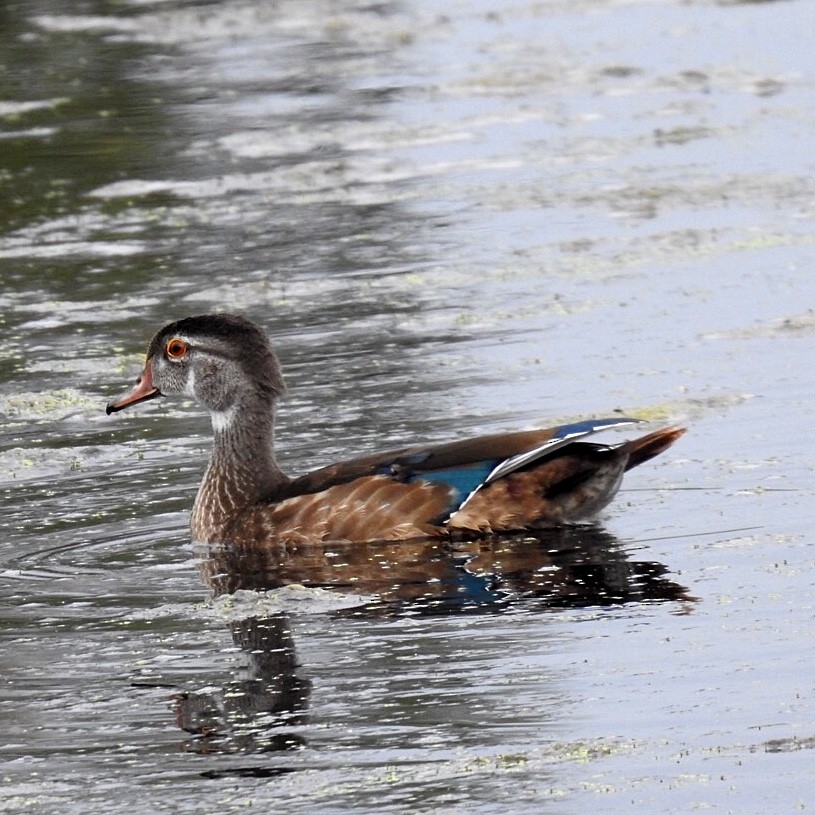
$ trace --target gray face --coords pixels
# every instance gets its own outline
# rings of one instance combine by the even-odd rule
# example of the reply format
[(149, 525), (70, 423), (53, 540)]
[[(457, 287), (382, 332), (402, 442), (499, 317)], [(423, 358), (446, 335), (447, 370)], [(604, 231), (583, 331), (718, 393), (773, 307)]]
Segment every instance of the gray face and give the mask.
[(166, 338), (152, 358), (152, 372), (153, 384), (165, 395), (185, 395), (191, 397), (211, 411), (225, 411), (234, 405), (241, 393), (252, 390), (252, 384), (246, 375), (240, 362), (224, 344), (213, 339), (205, 339), (187, 335), (174, 334)]
[(108, 403), (106, 412), (110, 414), (161, 395), (188, 395), (209, 410), (215, 431), (233, 426), (240, 412), (247, 427), (264, 428), (271, 423), (275, 399), (284, 393), (285, 387), (277, 358), (264, 332), (245, 318), (227, 314), (214, 314), (185, 318), (166, 326), (152, 338), (147, 351), (147, 367), (130, 390)]
[(194, 399), (215, 414), (227, 414), (242, 401), (269, 407), (285, 388), (277, 359), (264, 332), (246, 319), (233, 315), (217, 314), (186, 318), (168, 325), (154, 336), (148, 349), (148, 357), (151, 361), (152, 385), (165, 395), (186, 395)]

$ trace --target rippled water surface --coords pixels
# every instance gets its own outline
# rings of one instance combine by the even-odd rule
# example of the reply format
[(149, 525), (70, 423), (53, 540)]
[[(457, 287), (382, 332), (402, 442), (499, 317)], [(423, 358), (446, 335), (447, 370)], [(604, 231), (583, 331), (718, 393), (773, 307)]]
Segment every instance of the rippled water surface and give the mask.
[[(34, 2), (0, 7), (0, 402), (2, 807), (13, 813), (289, 812), (608, 813), (809, 811), (815, 796), (812, 500), (815, 174), (813, 4), (804, 0), (586, 0), (446, 3), (264, 2)], [(317, 589), (305, 563), (302, 585), (212, 598), (198, 575), (198, 554), (186, 539), (187, 514), (211, 444), (207, 417), (184, 401), (160, 400), (109, 418), (103, 404), (136, 376), (150, 335), (171, 318), (218, 309), (241, 311), (273, 335), (290, 386), (278, 430), (281, 460), (292, 474), (373, 449), (622, 412), (690, 429), (668, 453), (633, 472), (598, 527), (454, 548), (396, 545), (331, 553), (357, 584)]]

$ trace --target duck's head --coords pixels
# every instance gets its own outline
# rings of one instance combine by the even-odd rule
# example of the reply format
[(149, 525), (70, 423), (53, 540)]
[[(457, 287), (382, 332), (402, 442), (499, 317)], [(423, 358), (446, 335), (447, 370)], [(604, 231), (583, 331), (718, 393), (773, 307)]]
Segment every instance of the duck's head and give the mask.
[(249, 397), (253, 403), (261, 401), (270, 405), (285, 389), (278, 361), (264, 332), (245, 318), (228, 314), (213, 314), (185, 318), (165, 326), (150, 340), (144, 369), (133, 388), (108, 404), (106, 410), (109, 414), (158, 396), (185, 395), (194, 399), (214, 414), (224, 414)]

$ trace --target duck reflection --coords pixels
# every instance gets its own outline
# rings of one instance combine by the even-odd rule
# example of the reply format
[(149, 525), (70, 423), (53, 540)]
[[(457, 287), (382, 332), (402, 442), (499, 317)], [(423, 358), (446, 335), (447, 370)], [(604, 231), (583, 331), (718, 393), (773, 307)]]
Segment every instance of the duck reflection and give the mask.
[(230, 626), (233, 641), (244, 653), (241, 675), (232, 677), (219, 692), (205, 691), (178, 694), (174, 699), (178, 727), (198, 737), (187, 745), (198, 752), (263, 752), (295, 749), (304, 743), (290, 728), (303, 723), (311, 682), (298, 676), (294, 642), (287, 614), (281, 613), (262, 617), (253, 617), (233, 622)]
[(630, 561), (616, 537), (596, 526), (573, 526), (514, 536), (504, 535), (456, 542), (428, 539), (374, 543), (345, 542), (292, 544), (274, 550), (233, 546), (208, 547), (202, 558), (202, 575), (216, 595), (243, 590), (266, 590), (294, 584), (377, 598), (366, 607), (387, 613), (402, 609), (435, 613), (471, 607), (501, 607), (523, 598), (543, 607), (579, 607), (641, 601), (690, 599), (685, 588), (666, 578), (667, 568), (660, 563)]
[[(622, 544), (605, 530), (591, 525), (548, 530), (535, 536), (498, 537), (453, 543), (428, 540), (360, 544), (344, 543), (293, 546), (275, 554), (227, 547), (209, 548), (202, 561), (202, 573), (216, 595), (239, 590), (267, 590), (295, 584), (361, 596), (360, 604), (336, 614), (371, 615), (481, 613), (500, 612), (516, 605), (534, 612), (645, 602), (693, 601), (686, 588), (667, 577), (668, 568), (659, 562), (630, 560)], [(305, 722), (311, 683), (299, 675), (294, 641), (286, 612), (264, 617), (250, 617), (231, 624), (232, 639), (244, 653), (242, 674), (229, 680), (221, 691), (184, 694), (176, 701), (178, 726), (196, 736), (188, 745), (198, 751), (260, 752), (293, 749), (305, 743), (294, 729)]]

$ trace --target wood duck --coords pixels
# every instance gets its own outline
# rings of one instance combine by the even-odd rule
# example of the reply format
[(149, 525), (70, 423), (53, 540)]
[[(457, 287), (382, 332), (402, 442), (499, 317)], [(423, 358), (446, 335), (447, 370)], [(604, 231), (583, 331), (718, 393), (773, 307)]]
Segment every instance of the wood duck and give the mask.
[(183, 318), (162, 328), (149, 343), (145, 368), (132, 389), (106, 405), (108, 414), (159, 396), (186, 395), (210, 410), (215, 445), (192, 510), (191, 529), (193, 541), (209, 544), (240, 544), (256, 549), (334, 541), (360, 542), (445, 537), (463, 539), (564, 525), (590, 519), (611, 501), (619, 488), (624, 472), (663, 452), (686, 431), (672, 426), (614, 446), (583, 441), (595, 431), (634, 424), (638, 420), (623, 418), (590, 420), (543, 429), (497, 434), (437, 445), (409, 447), (344, 461), (292, 478), (280, 471), (273, 448), (275, 403), (285, 389), (278, 360), (264, 332), (248, 320), (226, 313)]

